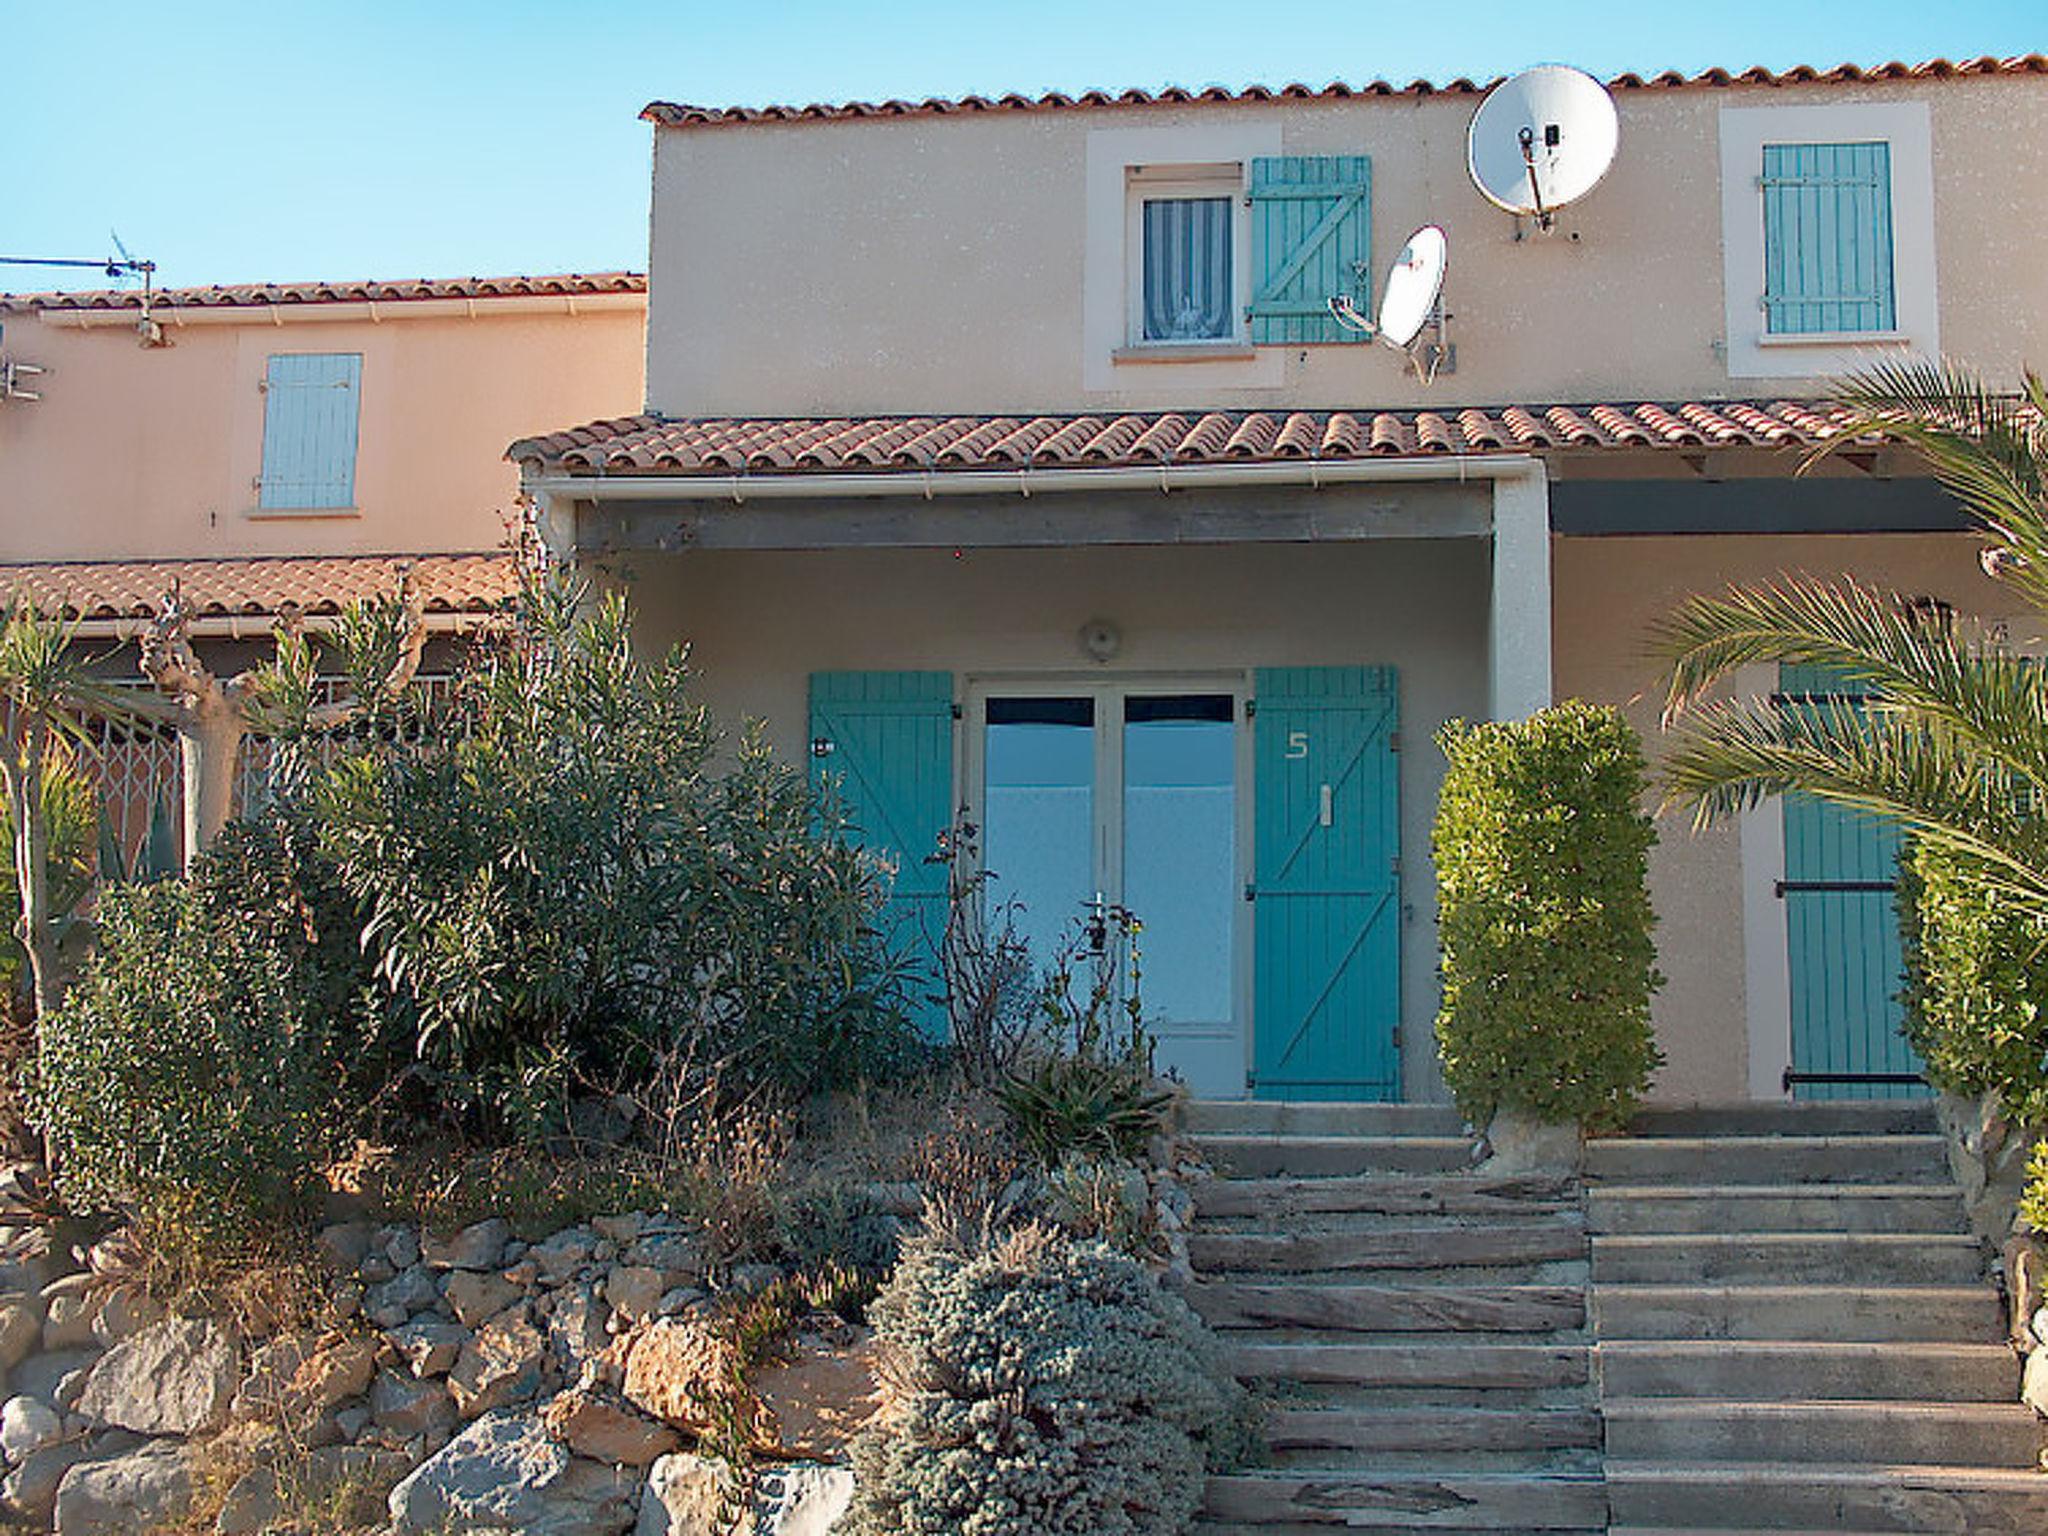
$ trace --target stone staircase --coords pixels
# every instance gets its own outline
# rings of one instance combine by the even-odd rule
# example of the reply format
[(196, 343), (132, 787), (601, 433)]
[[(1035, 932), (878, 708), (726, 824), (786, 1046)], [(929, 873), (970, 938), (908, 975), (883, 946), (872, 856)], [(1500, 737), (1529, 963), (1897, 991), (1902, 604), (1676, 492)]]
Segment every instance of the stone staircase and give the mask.
[(1577, 1181), (1553, 1177), (1487, 1178), (1471, 1171), (1471, 1144), (1453, 1110), (1432, 1105), (1192, 1104), (1188, 1126), (1220, 1176), (1199, 1189), (1191, 1256), (1198, 1278), (1188, 1297), (1230, 1346), (1238, 1373), (1264, 1402), (1270, 1464), (1211, 1480), (1202, 1533), (1256, 1531), (1268, 1536), (1426, 1531), (1602, 1532), (1607, 1518), (1587, 1324), (1588, 1247)]
[(1238, 1373), (1265, 1403), (1269, 1462), (1211, 1482), (1201, 1533), (1613, 1532), (1620, 1536), (1715, 1536), (1736, 1531), (2048, 1533), (2048, 1478), (2038, 1473), (2042, 1426), (2017, 1400), (2018, 1360), (2004, 1340), (2002, 1307), (1926, 1106), (1910, 1103), (1755, 1105), (1646, 1111), (1630, 1135), (1590, 1144), (1585, 1179), (1491, 1176), (1472, 1168), (1470, 1143), (1452, 1110), (1438, 1106), (1194, 1103), (1187, 1126), (1220, 1176), (1198, 1189), (1190, 1300), (1227, 1341)]
[(1744, 1531), (2048, 1533), (2048, 1480), (2034, 1470), (2043, 1440), (2034, 1413), (2017, 1402), (2018, 1362), (2005, 1341), (2001, 1304), (1949, 1173), (1930, 1108), (1918, 1103), (1880, 1102), (1654, 1110), (1641, 1115), (1632, 1136), (1591, 1142), (1585, 1167), (1596, 1349), (1613, 1530), (1639, 1536)]

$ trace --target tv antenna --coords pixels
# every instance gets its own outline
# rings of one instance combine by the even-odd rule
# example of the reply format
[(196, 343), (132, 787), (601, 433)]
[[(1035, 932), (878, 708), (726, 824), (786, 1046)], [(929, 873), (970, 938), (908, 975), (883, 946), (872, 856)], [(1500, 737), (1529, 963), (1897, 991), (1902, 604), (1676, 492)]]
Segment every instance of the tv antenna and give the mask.
[[(1442, 228), (1427, 224), (1412, 234), (1390, 267), (1375, 321), (1360, 312), (1349, 295), (1339, 294), (1327, 300), (1331, 313), (1340, 325), (1376, 340), (1405, 355), (1423, 384), (1432, 382), (1448, 355), (1443, 332), (1447, 317), (1440, 303), (1447, 268), (1448, 242)], [(1418, 346), (1418, 339), (1427, 328), (1434, 330), (1433, 340)]]
[(150, 347), (167, 345), (162, 326), (153, 315), (155, 261), (133, 257), (119, 239), (118, 234), (110, 231), (110, 237), (119, 254), (101, 259), (57, 257), (0, 256), (0, 266), (17, 266), (98, 269), (110, 280), (117, 281), (125, 277), (139, 276), (142, 281), (137, 329), (143, 346)]
[(1468, 130), (1468, 167), (1475, 186), (1487, 200), (1505, 211), (1532, 218), (1540, 230), (1550, 231), (1558, 211), (1588, 195), (1604, 177), (1616, 157), (1619, 140), (1618, 112), (1607, 89), (1585, 71), (1548, 63), (1521, 72), (1496, 85), (1476, 111)]

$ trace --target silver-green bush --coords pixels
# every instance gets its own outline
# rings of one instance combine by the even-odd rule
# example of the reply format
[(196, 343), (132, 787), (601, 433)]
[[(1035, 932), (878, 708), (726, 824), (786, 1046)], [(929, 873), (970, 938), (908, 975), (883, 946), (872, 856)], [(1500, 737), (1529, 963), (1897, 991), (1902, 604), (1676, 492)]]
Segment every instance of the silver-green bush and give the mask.
[(1213, 1338), (1182, 1300), (1164, 1292), (1143, 1266), (1099, 1242), (1078, 1242), (1050, 1228), (1032, 1224), (1009, 1234), (983, 1253), (966, 1254), (928, 1239), (915, 1240), (871, 1314), (887, 1350), (894, 1405), (853, 1444), (860, 1489), (850, 1529), (857, 1536), (1038, 1536), (1050, 1532), (1087, 1532), (1094, 1536), (1166, 1536), (1186, 1530), (1202, 1502), (1205, 1473), (1242, 1455), (1248, 1436), (1243, 1393), (1223, 1368)]

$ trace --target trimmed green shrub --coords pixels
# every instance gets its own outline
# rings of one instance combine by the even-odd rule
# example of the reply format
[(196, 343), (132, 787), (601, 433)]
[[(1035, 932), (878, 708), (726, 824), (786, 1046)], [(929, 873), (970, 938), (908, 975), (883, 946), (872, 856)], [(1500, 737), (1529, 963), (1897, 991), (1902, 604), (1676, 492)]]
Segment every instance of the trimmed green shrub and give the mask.
[(1905, 960), (1904, 1030), (1937, 1086), (1960, 1096), (1996, 1094), (2007, 1116), (2024, 1125), (2048, 1122), (2048, 922), (2001, 896), (1966, 859), (1922, 843), (1900, 860), (1898, 900)]
[(1046, 1226), (1018, 1228), (984, 1253), (966, 1254), (925, 1237), (911, 1243), (893, 1281), (871, 1309), (895, 1391), (892, 1408), (857, 1436), (852, 1449), (859, 1485), (849, 1530), (856, 1536), (1039, 1536), (1048, 1532), (1087, 1532), (1094, 1536), (1175, 1536), (1189, 1527), (1203, 1499), (1205, 1475), (1244, 1453), (1249, 1440), (1243, 1393), (1223, 1367), (1214, 1339), (1183, 1301), (1164, 1292), (1142, 1266), (1101, 1243), (1075, 1241)]
[(1656, 970), (1646, 863), (1656, 835), (1641, 806), (1646, 769), (1637, 735), (1617, 711), (1572, 700), (1518, 723), (1447, 724), (1437, 739), (1449, 762), (1432, 839), (1438, 888), (1442, 999), (1436, 1030), (1446, 1080), (1467, 1118), (1484, 1125), (1502, 1107), (1532, 1112), (1547, 1122), (1605, 1126), (1623, 1121), (1661, 1061), (1650, 1023), (1651, 996), (1663, 980)]

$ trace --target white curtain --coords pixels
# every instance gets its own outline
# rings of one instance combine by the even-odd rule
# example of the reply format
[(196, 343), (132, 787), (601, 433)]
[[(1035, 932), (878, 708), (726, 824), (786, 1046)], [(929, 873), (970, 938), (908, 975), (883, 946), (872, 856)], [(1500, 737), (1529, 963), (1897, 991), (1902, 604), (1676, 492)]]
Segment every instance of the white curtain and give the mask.
[(1230, 198), (1156, 198), (1143, 203), (1144, 339), (1149, 340), (1187, 340), (1225, 338), (1232, 334), (1231, 217)]

